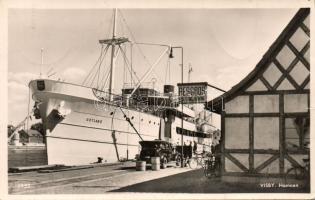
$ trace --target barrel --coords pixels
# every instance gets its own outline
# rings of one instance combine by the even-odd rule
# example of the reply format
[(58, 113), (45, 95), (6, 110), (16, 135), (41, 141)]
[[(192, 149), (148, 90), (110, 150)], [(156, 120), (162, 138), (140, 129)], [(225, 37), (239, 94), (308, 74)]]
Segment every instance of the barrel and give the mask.
[(136, 164), (136, 171), (146, 171), (146, 161), (137, 161)]
[(160, 170), (160, 157), (151, 157), (151, 167), (153, 171), (157, 171)]
[(152, 166), (151, 167), (153, 171), (159, 171), (160, 169), (160, 164), (152, 164)]

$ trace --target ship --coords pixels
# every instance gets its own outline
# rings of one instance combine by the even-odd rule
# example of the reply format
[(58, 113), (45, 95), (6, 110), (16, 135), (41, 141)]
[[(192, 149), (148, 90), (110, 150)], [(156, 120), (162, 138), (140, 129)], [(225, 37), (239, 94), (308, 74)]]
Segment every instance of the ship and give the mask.
[[(110, 65), (107, 78), (99, 77), (100, 71), (96, 70), (92, 73), (88, 74), (84, 82), (97, 81), (97, 86), (89, 86), (85, 84), (77, 84), (45, 78), (40, 78), (30, 81), (29, 85), (34, 103), (34, 114), (37, 119), (41, 119), (44, 127), (46, 143), (48, 164), (55, 164), (78, 165), (92, 163), (100, 159), (108, 163), (126, 160), (135, 159), (141, 148), (139, 141), (144, 140), (164, 140), (178, 146), (196, 143), (202, 145), (211, 145), (211, 133), (216, 128), (206, 122), (208, 117), (201, 117), (190, 107), (182, 105), (174, 91), (175, 86), (168, 84), (164, 85), (163, 94), (144, 82), (154, 67), (154, 63), (140, 81), (124, 86), (120, 94), (113, 94), (113, 83), (115, 67), (115, 62), (119, 50), (123, 50), (122, 46), (131, 42), (129, 38), (116, 36), (116, 25), (117, 9), (114, 9), (113, 38), (98, 40), (102, 46), (101, 57), (110, 52)], [(172, 49), (170, 45), (165, 45), (166, 49), (163, 53), (170, 57)], [(102, 62), (102, 57), (97, 61)], [(102, 65), (98, 64), (94, 69)]]

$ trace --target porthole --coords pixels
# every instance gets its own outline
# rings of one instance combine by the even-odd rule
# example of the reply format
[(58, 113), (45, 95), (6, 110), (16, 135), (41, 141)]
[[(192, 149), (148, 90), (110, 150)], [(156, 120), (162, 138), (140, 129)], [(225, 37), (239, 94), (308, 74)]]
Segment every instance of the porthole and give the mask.
[(110, 111), (110, 115), (113, 115), (115, 113), (111, 112)]

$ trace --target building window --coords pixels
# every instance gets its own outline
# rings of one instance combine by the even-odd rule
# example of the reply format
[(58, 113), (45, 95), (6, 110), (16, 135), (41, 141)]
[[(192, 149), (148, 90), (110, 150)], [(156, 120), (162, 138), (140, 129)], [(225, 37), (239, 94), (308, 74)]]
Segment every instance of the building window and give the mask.
[(309, 148), (310, 138), (310, 118), (308, 117), (294, 117), (290, 118), (286, 118), (285, 121), (285, 139), (286, 149), (289, 150), (298, 150), (305, 149)]

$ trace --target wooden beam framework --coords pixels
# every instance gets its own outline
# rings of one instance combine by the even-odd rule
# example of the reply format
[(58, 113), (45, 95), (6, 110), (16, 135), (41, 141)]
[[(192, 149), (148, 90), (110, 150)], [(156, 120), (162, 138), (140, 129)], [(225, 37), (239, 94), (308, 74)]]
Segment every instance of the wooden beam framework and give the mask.
[[(309, 9), (301, 9), (293, 19), (284, 31), (270, 48), (258, 64), (253, 72), (248, 75), (237, 87), (232, 88), (224, 97), (224, 102), (215, 102), (225, 108), (225, 104), (238, 96), (245, 95), (249, 96), (249, 113), (227, 113), (222, 109), (221, 116), (221, 171), (222, 175), (264, 177), (283, 177), (286, 172), (285, 160), (287, 160), (293, 165), (298, 166), (299, 164), (291, 155), (306, 155), (310, 152), (305, 149), (287, 149), (286, 144), (286, 129), (285, 118), (310, 117), (310, 109), (306, 112), (296, 112), (284, 113), (284, 97), (288, 94), (307, 94), (308, 100), (308, 107), (310, 107), (310, 89), (305, 89), (306, 85), (310, 83), (310, 74), (299, 85), (296, 81), (290, 74), (298, 62), (302, 63), (309, 72), (310, 70), (310, 64), (305, 57), (306, 52), (310, 50), (310, 41), (308, 41), (300, 51), (290, 42), (290, 39), (299, 27), (305, 32), (307, 36), (310, 36), (310, 30), (303, 22), (309, 14)], [(260, 138), (255, 138), (254, 129), (255, 117), (275, 117), (279, 118), (279, 139), (279, 148), (275, 149), (255, 149), (254, 142)], [(240, 146), (236, 148), (230, 149), (225, 147), (225, 140), (226, 134), (225, 132), (226, 118), (249, 118), (249, 123), (248, 138), (249, 146), (244, 149)], [(279, 111), (275, 112), (255, 113), (254, 106), (254, 95), (279, 95)], [(286, 69), (277, 59), (277, 56), (285, 45), (294, 53), (295, 57)], [(263, 75), (271, 63), (274, 63), (277, 69), (282, 73), (279, 79), (272, 86)], [(279, 158), (279, 172), (272, 172), (272, 174), (262, 173), (262, 171), (271, 164)], [(255, 81), (260, 80), (267, 89), (264, 91), (246, 91)], [(241, 172), (230, 172), (226, 171), (226, 166), (225, 159), (227, 158), (243, 171)], [(272, 156), (258, 166), (255, 166), (255, 154), (266, 155)], [(248, 168), (242, 164), (239, 160), (234, 157), (233, 154), (239, 154), (248, 155)], [(286, 78), (295, 89), (287, 90), (276, 90)], [(258, 137), (264, 137), (263, 135)]]
[(238, 167), (243, 171), (246, 172), (250, 171), (249, 170), (249, 169), (245, 167), (242, 163), (230, 154), (229, 153), (225, 153), (225, 157), (229, 159), (231, 161)]
[(279, 158), (279, 155), (273, 155), (272, 157), (268, 159), (256, 168), (255, 167), (255, 171), (254, 172), (258, 173), (269, 165), (277, 159)]
[(249, 158), (249, 171), (251, 174), (254, 170), (254, 97), (255, 96), (251, 95), (249, 97), (249, 151), (250, 149)]
[(240, 95), (265, 95), (286, 94), (307, 94), (311, 91), (308, 89), (304, 89), (302, 90), (281, 90), (265, 91), (243, 91), (238, 94)]
[(285, 146), (285, 124), (284, 107), (284, 96), (285, 95), (281, 94), (279, 100), (279, 109), (280, 113), (279, 126), (279, 166), (280, 174), (284, 174), (284, 164)]
[(290, 155), (286, 154), (285, 158), (294, 166), (297, 166), (302, 167), (298, 162), (293, 159)]

